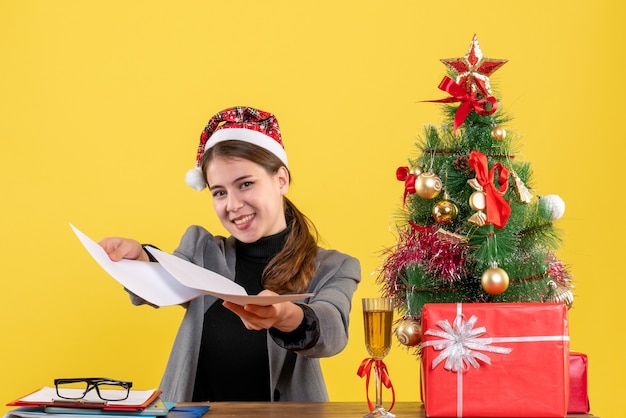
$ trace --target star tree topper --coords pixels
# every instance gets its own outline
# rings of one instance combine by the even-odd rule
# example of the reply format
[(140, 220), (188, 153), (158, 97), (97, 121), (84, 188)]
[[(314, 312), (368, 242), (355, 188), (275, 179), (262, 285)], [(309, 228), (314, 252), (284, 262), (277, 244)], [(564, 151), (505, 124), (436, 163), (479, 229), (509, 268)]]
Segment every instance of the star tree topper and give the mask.
[(491, 96), (491, 92), (489, 80), (489, 76), (509, 60), (484, 58), (475, 34), (465, 56), (459, 58), (441, 59), (441, 62), (447, 66), (456, 76), (456, 83), (471, 93), (478, 93), (484, 96)]

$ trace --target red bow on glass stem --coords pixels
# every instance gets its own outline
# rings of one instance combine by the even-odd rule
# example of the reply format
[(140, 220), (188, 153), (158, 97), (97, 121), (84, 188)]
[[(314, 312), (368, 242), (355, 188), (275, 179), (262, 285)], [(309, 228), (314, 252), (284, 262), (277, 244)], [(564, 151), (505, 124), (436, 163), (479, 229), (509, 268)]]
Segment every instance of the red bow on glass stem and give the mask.
[(369, 397), (369, 385), (371, 370), (373, 367), (379, 381), (387, 388), (391, 389), (392, 395), (392, 401), (388, 411), (391, 411), (395, 403), (395, 392), (393, 386), (389, 377), (387, 368), (383, 360), (379, 360), (372, 358), (365, 358), (362, 362), (357, 372), (358, 377), (366, 377), (366, 391), (369, 410), (371, 411), (375, 408)]
[[(469, 157), (469, 165), (476, 171), (476, 179), (482, 187), (486, 195), (486, 210), (487, 222), (493, 224), (496, 228), (501, 229), (505, 226), (511, 213), (511, 209), (508, 203), (503, 197), (508, 188), (508, 181), (509, 171), (503, 164), (499, 163), (494, 164), (489, 170), (488, 166), (487, 157), (478, 151), (472, 150)], [(494, 181), (497, 169), (498, 171), (497, 181), (499, 185), (499, 189), (496, 188)]]
[[(431, 100), (428, 102), (446, 103), (461, 102), (455, 114), (454, 121), (454, 135), (456, 132), (457, 128), (461, 126), (471, 111), (473, 110), (478, 114), (482, 116), (487, 116), (493, 114), (497, 108), (497, 100), (492, 96), (485, 97), (479, 100), (475, 92), (468, 92), (449, 77), (445, 76), (439, 85), (438, 88), (449, 93), (452, 97), (436, 100)], [(486, 106), (488, 102), (491, 106)]]

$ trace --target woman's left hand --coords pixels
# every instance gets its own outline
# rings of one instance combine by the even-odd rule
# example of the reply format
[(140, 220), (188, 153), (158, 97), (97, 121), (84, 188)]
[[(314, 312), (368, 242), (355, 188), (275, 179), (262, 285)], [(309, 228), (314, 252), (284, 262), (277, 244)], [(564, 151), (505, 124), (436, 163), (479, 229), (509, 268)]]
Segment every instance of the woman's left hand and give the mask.
[[(254, 330), (268, 329), (273, 327), (284, 332), (290, 332), (294, 330), (299, 326), (303, 319), (304, 315), (302, 308), (291, 302), (284, 302), (266, 306), (250, 304), (243, 306), (230, 302), (224, 301), (223, 306), (224, 306), (239, 316), (247, 329)], [(277, 293), (267, 290), (263, 290), (258, 294), (268, 296), (273, 295), (277, 295)]]

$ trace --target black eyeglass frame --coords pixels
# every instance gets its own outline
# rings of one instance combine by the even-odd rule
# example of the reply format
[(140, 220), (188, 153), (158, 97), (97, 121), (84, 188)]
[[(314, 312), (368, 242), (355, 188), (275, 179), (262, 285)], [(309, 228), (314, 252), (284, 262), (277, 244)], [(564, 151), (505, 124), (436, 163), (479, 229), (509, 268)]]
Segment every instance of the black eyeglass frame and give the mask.
[[(54, 380), (55, 387), (57, 395), (59, 398), (71, 400), (76, 400), (83, 399), (91, 390), (95, 389), (99, 398), (105, 401), (122, 401), (128, 398), (132, 386), (132, 382), (112, 379), (108, 378), (60, 378)], [(86, 388), (80, 397), (72, 397), (62, 396), (59, 392), (59, 384), (81, 383), (79, 382), (83, 382), (86, 384)], [(126, 396), (122, 398), (108, 399), (100, 393), (99, 385), (109, 385), (118, 386), (126, 390)]]

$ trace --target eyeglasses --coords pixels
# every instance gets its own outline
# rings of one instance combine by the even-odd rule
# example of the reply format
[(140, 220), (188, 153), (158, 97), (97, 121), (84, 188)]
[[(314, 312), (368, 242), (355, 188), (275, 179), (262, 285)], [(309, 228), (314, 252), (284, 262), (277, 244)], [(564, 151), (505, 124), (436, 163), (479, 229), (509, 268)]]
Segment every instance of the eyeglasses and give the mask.
[(117, 380), (106, 378), (62, 378), (54, 380), (57, 396), (64, 399), (73, 400), (84, 399), (88, 392), (94, 389), (97, 395), (101, 400), (108, 401), (122, 401), (128, 398), (132, 382)]

